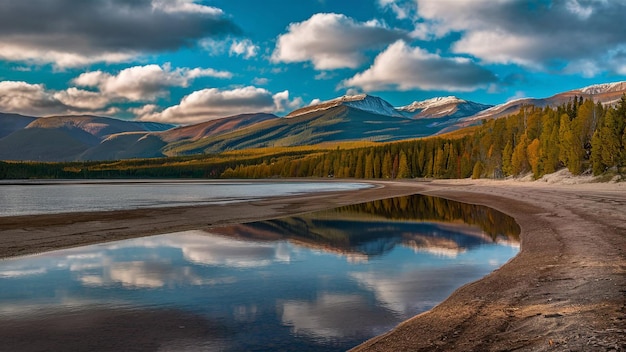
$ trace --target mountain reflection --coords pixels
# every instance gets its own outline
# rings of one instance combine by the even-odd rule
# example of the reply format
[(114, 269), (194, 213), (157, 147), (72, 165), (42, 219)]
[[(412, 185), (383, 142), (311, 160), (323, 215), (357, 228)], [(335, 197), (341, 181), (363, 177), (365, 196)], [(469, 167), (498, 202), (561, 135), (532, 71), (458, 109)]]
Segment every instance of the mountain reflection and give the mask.
[(365, 260), (369, 257), (383, 255), (398, 245), (442, 256), (453, 257), (471, 248), (488, 243), (502, 243), (517, 246), (519, 242), (519, 227), (513, 218), (495, 210), (482, 206), (462, 203), (441, 198), (421, 195), (380, 200), (285, 218), (234, 225), (211, 229), (211, 233), (256, 240), (280, 240), (287, 239), (302, 246), (309, 246), (331, 252), (343, 253), (353, 260)]

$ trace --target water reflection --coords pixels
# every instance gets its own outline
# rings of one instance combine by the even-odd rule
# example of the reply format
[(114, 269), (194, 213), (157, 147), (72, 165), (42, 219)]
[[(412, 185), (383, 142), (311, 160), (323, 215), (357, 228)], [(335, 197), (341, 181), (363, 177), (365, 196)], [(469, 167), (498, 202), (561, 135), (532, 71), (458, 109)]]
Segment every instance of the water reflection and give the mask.
[(491, 208), (458, 202), (432, 196), (416, 195), (380, 200), (286, 218), (236, 225), (216, 229), (212, 232), (245, 239), (266, 240), (288, 239), (295, 242), (324, 250), (344, 253), (354, 259), (366, 259), (373, 256), (379, 256), (391, 250), (397, 245), (401, 245), (412, 248), (416, 251), (424, 251), (439, 255), (453, 257), (462, 252), (487, 243), (507, 243), (516, 247), (519, 242), (519, 227), (513, 218)]
[[(124, 341), (133, 341), (133, 336), (150, 329), (151, 342), (140, 340), (131, 349), (155, 350), (215, 349), (220, 350), (344, 350), (366, 339), (389, 329), (401, 321), (434, 306), (462, 284), (478, 279), (504, 263), (517, 252), (519, 228), (511, 218), (490, 209), (424, 196), (414, 196), (374, 202), (292, 217), (217, 228), (206, 231), (191, 231), (71, 249), (0, 262), (0, 336), (3, 341), (11, 341), (10, 350), (35, 350), (48, 343), (47, 349), (68, 348), (63, 342), (89, 337), (81, 349), (100, 346), (96, 343), (112, 336), (121, 342), (114, 347), (125, 350)], [(119, 321), (141, 321), (141, 328), (130, 329)], [(169, 322), (151, 318), (168, 315)], [(82, 324), (62, 324), (69, 319)], [(172, 333), (174, 320), (179, 331)]]

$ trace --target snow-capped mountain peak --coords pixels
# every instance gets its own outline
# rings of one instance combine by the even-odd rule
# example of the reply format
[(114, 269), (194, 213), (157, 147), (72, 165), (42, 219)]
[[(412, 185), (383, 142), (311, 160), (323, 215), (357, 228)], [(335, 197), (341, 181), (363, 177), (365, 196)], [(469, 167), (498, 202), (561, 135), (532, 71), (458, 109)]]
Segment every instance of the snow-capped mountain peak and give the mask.
[(454, 96), (449, 96), (445, 97), (437, 97), (421, 101), (415, 101), (409, 105), (397, 108), (398, 111), (414, 112), (418, 110), (424, 110), (430, 108), (437, 107), (450, 104), (454, 104), (465, 103), (466, 101), (458, 98)]
[(491, 107), (491, 105), (486, 105), (464, 100), (454, 96), (448, 96), (444, 97), (437, 97), (421, 101), (415, 101), (409, 105), (397, 108), (398, 111), (403, 113), (407, 117), (416, 119), (427, 118), (442, 118), (444, 117), (457, 118), (469, 116)]
[(398, 117), (405, 117), (400, 113), (390, 104), (383, 99), (365, 94), (359, 94), (357, 95), (346, 95), (330, 100), (322, 102), (303, 108), (294, 111), (287, 115), (287, 117), (293, 117), (312, 112), (325, 110), (342, 105), (350, 107), (372, 113), (382, 115)]
[(352, 96), (353, 99), (344, 101), (342, 105), (348, 106), (365, 111), (377, 114), (398, 117), (405, 117), (400, 113), (390, 104), (386, 101), (380, 98), (363, 94), (363, 95)]
[(585, 87), (580, 89), (580, 92), (587, 94), (599, 94), (613, 92), (622, 91), (626, 90), (626, 81), (617, 82), (600, 84), (593, 85)]

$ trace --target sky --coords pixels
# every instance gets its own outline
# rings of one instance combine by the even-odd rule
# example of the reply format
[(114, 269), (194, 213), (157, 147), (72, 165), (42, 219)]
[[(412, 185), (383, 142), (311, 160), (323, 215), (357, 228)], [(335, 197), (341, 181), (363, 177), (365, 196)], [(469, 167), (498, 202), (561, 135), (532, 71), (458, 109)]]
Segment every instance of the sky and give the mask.
[(626, 80), (626, 0), (299, 0), (4, 0), (0, 2), (0, 112), (39, 116), (84, 114), (186, 125), (243, 113), (266, 112), (282, 116), (298, 108), (344, 95), (365, 93), (383, 98), (396, 107), (439, 96), (453, 96), (486, 104), (499, 104), (518, 97), (547, 97), (560, 92), (596, 84)]

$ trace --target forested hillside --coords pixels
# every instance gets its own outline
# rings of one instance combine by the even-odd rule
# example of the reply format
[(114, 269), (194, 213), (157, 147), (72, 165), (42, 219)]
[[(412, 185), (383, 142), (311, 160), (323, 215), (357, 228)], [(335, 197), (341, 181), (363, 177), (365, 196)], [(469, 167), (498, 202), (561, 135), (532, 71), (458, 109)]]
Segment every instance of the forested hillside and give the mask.
[(535, 179), (566, 166), (574, 175), (590, 170), (597, 175), (607, 172), (624, 174), (626, 165), (626, 95), (614, 106), (608, 107), (578, 97), (557, 108), (526, 106), (518, 113), (509, 117), (484, 121), (482, 125), (459, 131), (449, 135), (389, 143), (341, 143), (330, 145), (254, 149), (217, 154), (170, 158), (124, 160), (111, 162), (37, 163), (0, 163), (0, 178), (122, 178), (145, 177), (178, 178), (245, 178), (300, 177), (379, 178), (383, 179), (425, 177), (430, 178), (455, 178), (480, 177), (495, 178), (532, 173)]
[(531, 172), (537, 178), (566, 166), (575, 175), (590, 168), (596, 176), (612, 168), (618, 169), (626, 165), (626, 95), (616, 106), (606, 108), (589, 100), (577, 98), (557, 108), (525, 106), (519, 113), (508, 117), (486, 121), (472, 132), (460, 138), (429, 138), (347, 150), (338, 149), (317, 155), (311, 155), (295, 160), (288, 158), (269, 160), (257, 165), (240, 165), (224, 172), (223, 177), (265, 177), (278, 176), (289, 177), (324, 176), (367, 178), (396, 178), (419, 177), (450, 178), (482, 177), (497, 178)]

